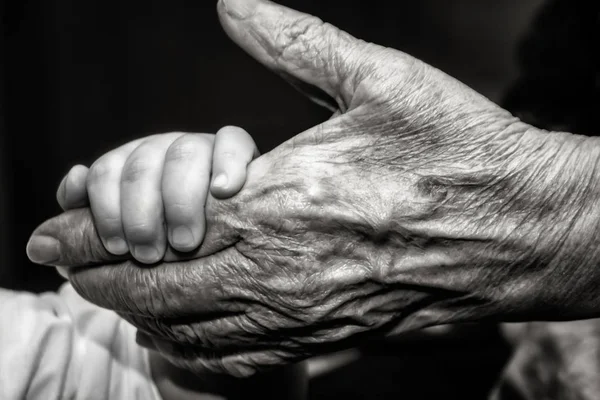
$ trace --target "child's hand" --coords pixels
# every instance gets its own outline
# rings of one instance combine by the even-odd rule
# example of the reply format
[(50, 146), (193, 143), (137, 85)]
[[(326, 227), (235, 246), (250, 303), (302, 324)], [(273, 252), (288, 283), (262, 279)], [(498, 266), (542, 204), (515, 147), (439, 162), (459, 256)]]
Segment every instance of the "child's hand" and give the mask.
[(216, 135), (172, 133), (152, 136), (131, 142), (109, 152), (97, 160), (89, 170), (83, 166), (74, 166), (61, 182), (57, 194), (58, 203), (64, 210), (90, 205), (97, 230), (107, 250), (114, 255), (122, 255), (130, 251), (138, 261), (149, 264), (159, 262), (166, 252), (167, 240), (176, 251), (190, 252), (201, 244), (205, 231), (205, 218), (204, 209), (209, 186), (214, 197), (223, 198), (234, 196), (245, 183), (247, 165), (259, 154), (254, 141), (245, 130), (235, 127), (224, 127)]

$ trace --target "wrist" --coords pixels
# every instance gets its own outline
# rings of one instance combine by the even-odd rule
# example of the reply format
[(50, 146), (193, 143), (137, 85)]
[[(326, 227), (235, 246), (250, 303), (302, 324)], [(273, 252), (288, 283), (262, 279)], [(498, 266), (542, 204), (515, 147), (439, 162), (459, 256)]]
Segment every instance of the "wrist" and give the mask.
[(500, 185), (498, 193), (505, 193), (497, 211), (499, 229), (507, 233), (499, 239), (497, 266), (508, 256), (504, 266), (503, 284), (498, 286), (502, 295), (503, 311), (508, 319), (576, 319), (597, 315), (600, 305), (597, 289), (600, 285), (600, 276), (594, 269), (600, 258), (597, 244), (600, 239), (600, 178), (597, 166), (600, 156), (600, 140), (593, 138), (561, 132), (547, 132), (530, 127), (519, 137), (519, 150), (515, 152), (514, 167)]
[(498, 142), (487, 141), (485, 146), (466, 155), (459, 154), (461, 162), (436, 171), (419, 174), (416, 185), (421, 195), (407, 218), (404, 208), (395, 205), (398, 212), (394, 219), (398, 241), (390, 240), (392, 259), (376, 271), (377, 276), (382, 276), (387, 286), (396, 286), (402, 291), (419, 289), (418, 299), (426, 304), (424, 308), (417, 304), (411, 317), (405, 317), (398, 329), (488, 319), (511, 321), (539, 319), (573, 319), (598, 315), (599, 303), (600, 272), (594, 272), (600, 257), (596, 244), (600, 241), (600, 179), (597, 164), (600, 157), (600, 140), (563, 133), (548, 133), (517, 122), (506, 135), (496, 135)]
[(596, 138), (564, 133), (549, 133), (549, 140), (555, 149), (551, 173), (546, 181), (543, 189), (547, 194), (539, 208), (545, 213), (540, 221), (540, 235), (547, 233), (539, 239), (543, 245), (540, 250), (545, 252), (547, 259), (547, 268), (546, 292), (542, 298), (548, 306), (550, 317), (558, 315), (562, 318), (577, 319), (600, 315), (600, 272), (597, 267), (600, 262), (600, 140)]

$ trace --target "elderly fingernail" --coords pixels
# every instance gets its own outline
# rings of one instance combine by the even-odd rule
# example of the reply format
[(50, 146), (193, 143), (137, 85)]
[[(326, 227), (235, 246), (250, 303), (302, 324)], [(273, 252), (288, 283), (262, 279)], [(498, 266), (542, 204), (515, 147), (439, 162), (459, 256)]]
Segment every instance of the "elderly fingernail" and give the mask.
[(242, 19), (247, 18), (253, 14), (255, 10), (256, 6), (259, 2), (259, 0), (222, 0), (222, 3), (227, 13), (228, 14), (235, 18)]
[(128, 246), (124, 239), (118, 237), (114, 237), (107, 240), (105, 246), (108, 251), (112, 254), (117, 255), (124, 255), (129, 251)]
[(40, 235), (32, 236), (27, 246), (27, 254), (30, 260), (35, 263), (45, 265), (49, 265), (59, 260), (60, 256), (60, 242), (53, 237)]
[(135, 246), (133, 250), (133, 254), (135, 258), (139, 261), (143, 263), (150, 264), (158, 262), (160, 258), (159, 255), (158, 249), (152, 246), (146, 245), (142, 245), (138, 246)]
[(172, 245), (179, 249), (192, 250), (195, 244), (194, 241), (194, 237), (192, 231), (188, 227), (184, 226), (180, 226), (172, 230)]
[(228, 183), (228, 179), (227, 175), (223, 174), (219, 174), (214, 180), (213, 183), (213, 187), (218, 188), (224, 188), (226, 187)]

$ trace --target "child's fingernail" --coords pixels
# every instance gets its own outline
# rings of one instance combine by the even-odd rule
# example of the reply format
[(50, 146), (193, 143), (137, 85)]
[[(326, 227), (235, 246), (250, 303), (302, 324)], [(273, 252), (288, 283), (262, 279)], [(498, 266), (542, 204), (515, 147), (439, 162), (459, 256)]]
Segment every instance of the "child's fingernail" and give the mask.
[(174, 246), (180, 249), (191, 249), (194, 245), (194, 237), (192, 231), (188, 227), (184, 226), (180, 226), (172, 230), (172, 236), (173, 246)]
[(119, 237), (115, 237), (108, 239), (106, 242), (106, 248), (111, 254), (118, 255), (123, 255), (125, 254), (129, 251), (128, 246), (124, 239), (123, 239)]
[(214, 179), (213, 183), (213, 187), (222, 188), (226, 187), (228, 183), (228, 179), (226, 175), (224, 174), (220, 174)]
[(61, 247), (60, 242), (53, 237), (40, 235), (41, 236), (36, 235), (32, 236), (27, 246), (27, 254), (30, 260), (35, 263), (45, 265), (51, 264), (59, 260)]
[(159, 254), (158, 250), (154, 247), (149, 245), (142, 245), (133, 247), (133, 254), (135, 258), (139, 261), (143, 263), (150, 264), (155, 263), (159, 261)]

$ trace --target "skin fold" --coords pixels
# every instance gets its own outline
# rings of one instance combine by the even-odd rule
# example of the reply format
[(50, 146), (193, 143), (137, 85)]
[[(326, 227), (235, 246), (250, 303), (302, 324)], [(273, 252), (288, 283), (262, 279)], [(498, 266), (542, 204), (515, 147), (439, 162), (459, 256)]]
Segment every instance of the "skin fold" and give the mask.
[(148, 267), (107, 254), (97, 236), (88, 209), (71, 211), (47, 222), (35, 231), (28, 248), (31, 259), (41, 263), (64, 266), (88, 266), (69, 270), (72, 284), (86, 299), (117, 312), (151, 338), (156, 349), (175, 364), (198, 373), (209, 371), (243, 377), (261, 370), (358, 344), (366, 337), (385, 336), (436, 325), (470, 321), (516, 321), (540, 319), (579, 319), (600, 315), (598, 259), (599, 187), (597, 164), (600, 146), (596, 139), (559, 132), (544, 132), (524, 123), (458, 81), (402, 52), (358, 40), (319, 19), (266, 1), (219, 1), (219, 18), (230, 37), (257, 60), (292, 81), (301, 90), (336, 112), (331, 119), (302, 133), (252, 162), (245, 187), (230, 200), (207, 199), (207, 236), (197, 252), (183, 256), (170, 252), (168, 262)]

